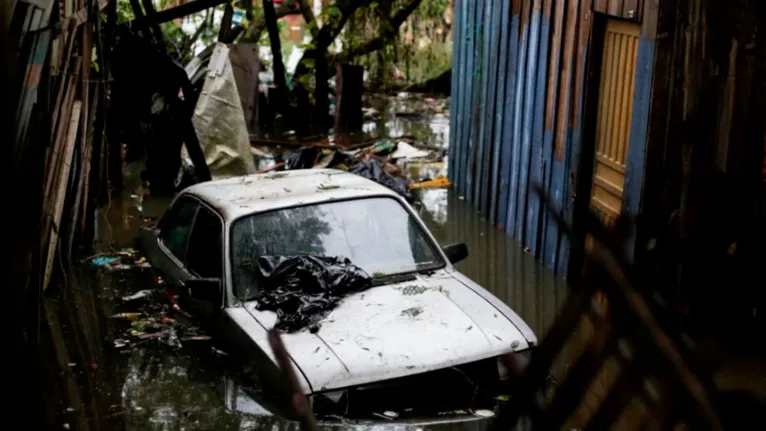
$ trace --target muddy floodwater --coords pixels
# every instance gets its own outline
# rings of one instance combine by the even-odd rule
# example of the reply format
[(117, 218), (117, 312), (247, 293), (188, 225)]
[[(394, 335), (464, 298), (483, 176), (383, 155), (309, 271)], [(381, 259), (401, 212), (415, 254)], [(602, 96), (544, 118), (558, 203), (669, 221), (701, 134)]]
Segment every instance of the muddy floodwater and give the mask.
[[(86, 337), (94, 351), (78, 346), (90, 363), (82, 364), (70, 359), (69, 365), (76, 376), (86, 372), (96, 375), (89, 382), (96, 401), (81, 400), (81, 405), (67, 406), (64, 416), (74, 427), (87, 417), (103, 418), (98, 428), (137, 430), (214, 430), (282, 429), (294, 426), (271, 415), (258, 403), (261, 395), (238, 378), (225, 353), (214, 349), (206, 338), (189, 332), (174, 331), (171, 335), (128, 342), (125, 338), (141, 333), (142, 328), (132, 313), (138, 311), (146, 313), (143, 291), (157, 287), (150, 270), (144, 269), (106, 271), (87, 264), (79, 264), (77, 285), (71, 292), (84, 294), (83, 309), (94, 315), (95, 333)], [(491, 291), (519, 314), (541, 338), (555, 317), (566, 296), (566, 281), (555, 277), (503, 233), (498, 231), (452, 190), (432, 189), (417, 191), (416, 209), (441, 244), (466, 242), (470, 257), (457, 265), (459, 270)], [(162, 214), (170, 199), (135, 194), (138, 167), (128, 166), (126, 193), (98, 212), (96, 251), (109, 252), (133, 246), (134, 235), (141, 224)], [(369, 136), (415, 135), (434, 146), (446, 146), (448, 141), (448, 114), (443, 106), (447, 101), (425, 101), (431, 111), (425, 117), (396, 111), (398, 105), (385, 105), (381, 110), (387, 121), (368, 121), (364, 132)], [(486, 425), (486, 419), (469, 415), (464, 422), (443, 424), (395, 425), (383, 419), (378, 423), (353, 426), (368, 429), (382, 427), (401, 429), (478, 429)], [(412, 178), (429, 178), (446, 173), (445, 163), (414, 167), (409, 171)], [(347, 427), (351, 424), (327, 424), (328, 428)]]

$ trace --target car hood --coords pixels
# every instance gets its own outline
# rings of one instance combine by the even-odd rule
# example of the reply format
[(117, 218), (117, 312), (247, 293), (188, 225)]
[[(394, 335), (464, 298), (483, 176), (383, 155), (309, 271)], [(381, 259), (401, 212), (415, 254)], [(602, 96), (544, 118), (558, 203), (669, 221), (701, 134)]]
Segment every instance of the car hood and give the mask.
[[(296, 333), (283, 335), (283, 340), (290, 355), (309, 385), (303, 387), (309, 393), (364, 384), (450, 367), (528, 348), (530, 344), (511, 320), (471, 288), (445, 271), (431, 276), (418, 276), (415, 281), (375, 287), (347, 297), (321, 321), (319, 331), (313, 334), (307, 330)], [(254, 302), (244, 306), (265, 330), (272, 328), (276, 321), (276, 313), (256, 310)]]

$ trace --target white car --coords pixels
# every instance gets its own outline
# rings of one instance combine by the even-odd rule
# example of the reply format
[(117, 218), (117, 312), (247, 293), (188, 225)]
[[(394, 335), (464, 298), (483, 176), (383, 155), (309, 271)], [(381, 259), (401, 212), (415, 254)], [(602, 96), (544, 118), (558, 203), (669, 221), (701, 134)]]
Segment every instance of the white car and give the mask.
[(339, 170), (309, 169), (277, 173), (252, 175), (197, 184), (179, 193), (157, 225), (142, 229), (137, 242), (153, 266), (180, 294), (182, 308), (201, 319), (211, 319), (214, 339), (219, 340), (261, 375), (269, 376), (279, 374), (266, 334), (277, 323), (277, 313), (257, 309), (258, 286), (250, 271), (242, 264), (263, 255), (282, 256), (305, 254), (346, 257), (373, 278), (373, 287), (346, 297), (310, 328), (282, 335), (306, 394), (321, 395), (336, 402), (350, 390), (407, 381), (481, 363), (491, 376), (502, 378), (503, 370), (496, 358), (505, 353), (526, 351), (538, 343), (535, 335), (526, 323), (504, 303), (452, 267), (454, 263), (468, 256), (464, 243), (441, 248), (409, 204), (393, 191), (371, 180)]

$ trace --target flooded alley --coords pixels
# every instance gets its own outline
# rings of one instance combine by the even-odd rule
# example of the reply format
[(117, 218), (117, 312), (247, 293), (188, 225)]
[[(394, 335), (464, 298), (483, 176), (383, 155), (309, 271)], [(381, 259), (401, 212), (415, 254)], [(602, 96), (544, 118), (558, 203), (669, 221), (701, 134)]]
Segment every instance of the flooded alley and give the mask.
[(12, 0), (0, 3), (0, 118), (8, 196), (4, 313), (11, 413), (23, 423), (13, 428), (89, 431), (296, 430), (508, 431), (523, 430), (766, 430), (766, 264), (766, 10), (763, 0), (375, 0)]
[[(289, 423), (271, 414), (262, 404), (264, 395), (243, 380), (225, 354), (216, 348), (205, 338), (186, 334), (181, 330), (176, 334), (132, 342), (124, 340), (142, 329), (141, 319), (152, 318), (153, 308), (147, 298), (157, 298), (159, 287), (150, 270), (139, 266), (131, 269), (111, 270), (85, 263), (78, 268), (79, 281), (95, 287), (101, 299), (93, 310), (109, 328), (103, 344), (114, 347), (103, 352), (103, 375), (109, 377), (98, 383), (109, 403), (106, 413), (110, 426), (123, 426), (127, 430), (214, 429), (270, 429), (274, 426), (289, 427)], [(441, 245), (460, 242), (467, 244), (470, 257), (456, 266), (459, 270), (501, 299), (520, 315), (540, 338), (553, 321), (567, 294), (565, 280), (556, 277), (505, 235), (477, 214), (464, 199), (448, 189), (425, 189), (417, 191), (414, 207)], [(126, 194), (114, 200), (99, 213), (98, 221), (97, 252), (110, 252), (134, 247), (134, 237), (140, 226), (160, 216), (169, 204), (169, 198), (139, 195), (136, 166), (128, 166)], [(396, 116), (392, 110), (385, 120), (370, 123), (366, 128), (368, 135), (377, 135), (384, 126), (387, 133), (424, 136), (429, 145), (444, 147), (449, 139), (440, 114), (414, 117)], [(427, 429), (474, 429), (487, 423), (487, 419), (467, 413), (456, 423), (434, 426), (432, 418)], [(446, 163), (410, 167), (412, 178), (432, 178), (445, 173)], [(386, 420), (380, 420), (376, 426), (386, 426)], [(357, 424), (366, 430), (370, 424)], [(151, 296), (146, 290), (155, 290)]]

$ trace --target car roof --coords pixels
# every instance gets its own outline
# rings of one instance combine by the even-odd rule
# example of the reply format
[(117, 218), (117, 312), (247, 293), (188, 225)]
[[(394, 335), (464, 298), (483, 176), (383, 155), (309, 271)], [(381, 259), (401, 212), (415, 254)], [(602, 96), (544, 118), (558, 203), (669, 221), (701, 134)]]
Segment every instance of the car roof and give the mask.
[(245, 215), (281, 208), (339, 200), (377, 196), (399, 197), (392, 190), (373, 181), (360, 176), (343, 171), (331, 169), (306, 169), (299, 170), (242, 176), (200, 183), (187, 188), (180, 193), (195, 196), (221, 213), (227, 222)]

